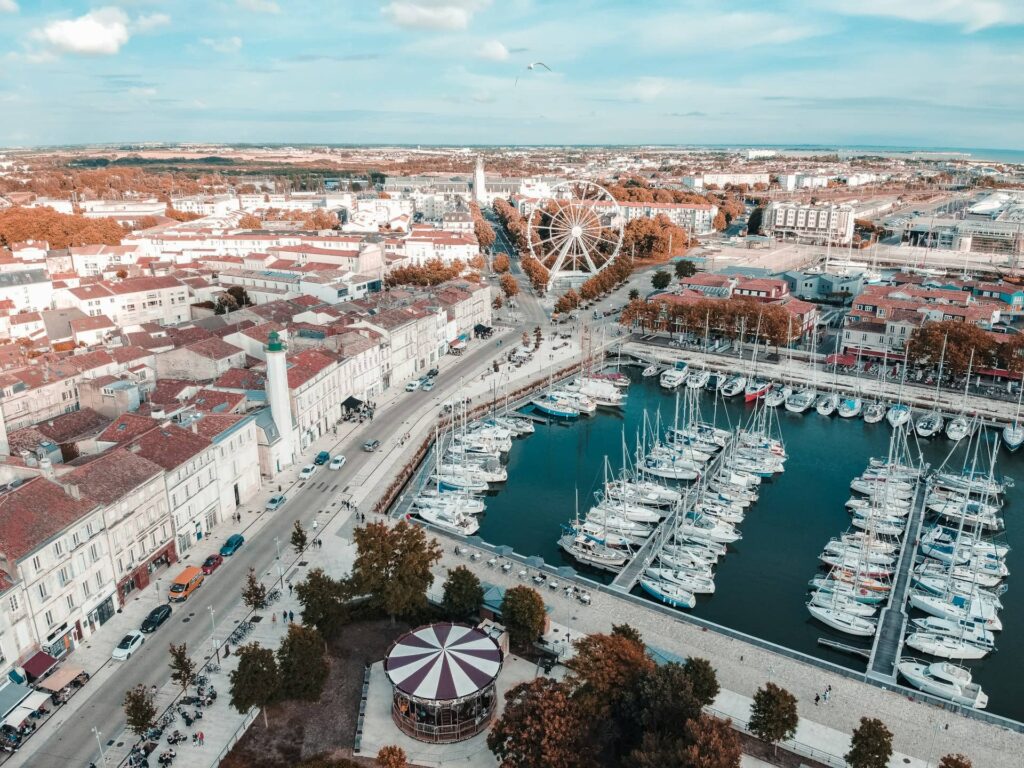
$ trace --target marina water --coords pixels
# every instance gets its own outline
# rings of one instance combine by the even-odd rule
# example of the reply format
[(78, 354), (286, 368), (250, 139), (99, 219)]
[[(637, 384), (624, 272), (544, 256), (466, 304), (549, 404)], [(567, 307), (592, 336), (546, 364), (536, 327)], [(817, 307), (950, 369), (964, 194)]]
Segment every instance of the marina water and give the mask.
[[(851, 518), (843, 505), (850, 496), (850, 481), (862, 472), (869, 457), (887, 455), (891, 430), (886, 421), (871, 426), (860, 419), (823, 418), (812, 409), (800, 416), (780, 408), (776, 409), (789, 457), (785, 472), (760, 485), (760, 497), (739, 527), (743, 536), (717, 564), (714, 595), (701, 595), (692, 613), (705, 619), (820, 658), (863, 671), (863, 659), (818, 646), (817, 638), (827, 637), (852, 646), (859, 642), (814, 621), (806, 611), (807, 581), (819, 571), (818, 556), (828, 541), (849, 529)], [(623, 431), (630, 456), (646, 410), (652, 422), (659, 409), (663, 427), (671, 425), (675, 406), (674, 394), (658, 387), (657, 378), (642, 379), (636, 369), (628, 370), (632, 383), (626, 406), (618, 411), (599, 408), (596, 414), (570, 422), (537, 424), (535, 434), (515, 441), (508, 458), (508, 481), (489, 497), (478, 535), (490, 543), (509, 545), (521, 554), (539, 556), (552, 565), (572, 565), (594, 580), (610, 581), (610, 575), (586, 570), (568, 558), (556, 545), (561, 526), (573, 516), (577, 488), (581, 515), (587, 512), (603, 480), (605, 454), (616, 471), (621, 464)], [(1024, 521), (1017, 519), (1024, 504), (1024, 452), (1012, 455), (1000, 449), (997, 471), (1018, 481), (1005, 495), (1006, 540), (1012, 549), (1006, 560), (1010, 573), (1000, 615), (1005, 628), (996, 635), (997, 652), (984, 659), (966, 663), (989, 696), (989, 712), (1024, 721), (1024, 699), (1019, 695), (1020, 672), (1024, 665), (1024, 587), (1017, 589), (1016, 580), (1024, 581)], [(926, 441), (911, 439), (934, 469), (945, 461), (955, 444), (942, 437)], [(719, 426), (742, 423), (752, 410), (739, 397), (719, 407)], [(966, 441), (946, 463), (951, 470), (962, 467)], [(700, 392), (705, 417), (710, 417), (714, 398), (710, 392)], [(903, 655), (920, 655), (908, 648)]]

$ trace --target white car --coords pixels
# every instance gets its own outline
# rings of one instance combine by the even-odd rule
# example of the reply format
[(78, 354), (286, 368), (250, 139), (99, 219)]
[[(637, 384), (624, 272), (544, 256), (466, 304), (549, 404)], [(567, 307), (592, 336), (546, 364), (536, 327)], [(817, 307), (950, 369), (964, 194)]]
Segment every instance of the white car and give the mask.
[(418, 380), (414, 380), (407, 383), (405, 387), (405, 392), (413, 392), (419, 390), (421, 386), (421, 382)]
[(314, 465), (307, 465), (302, 468), (299, 474), (299, 480), (306, 480), (313, 476), (318, 468)]
[(339, 454), (334, 456), (329, 465), (329, 469), (334, 470), (340, 470), (345, 464), (347, 460), (343, 454)]
[(123, 638), (112, 653), (112, 659), (117, 660), (126, 660), (130, 659), (133, 653), (141, 647), (145, 640), (144, 634), (138, 630), (130, 630)]

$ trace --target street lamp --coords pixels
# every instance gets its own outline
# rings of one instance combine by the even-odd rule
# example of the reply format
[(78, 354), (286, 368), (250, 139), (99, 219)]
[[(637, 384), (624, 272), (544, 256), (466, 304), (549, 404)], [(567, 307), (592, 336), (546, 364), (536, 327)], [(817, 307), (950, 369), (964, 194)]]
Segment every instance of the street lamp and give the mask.
[(280, 539), (279, 537), (275, 537), (275, 539), (274, 539), (277, 551), (277, 558), (279, 561), (281, 557), (280, 544)]
[(211, 620), (211, 636), (215, 635), (215, 611), (212, 605), (208, 606), (208, 610), (210, 614)]
[(100, 759), (100, 763), (105, 764), (105, 755), (102, 743), (100, 737), (101, 733), (95, 726), (91, 729), (96, 739), (99, 750)]

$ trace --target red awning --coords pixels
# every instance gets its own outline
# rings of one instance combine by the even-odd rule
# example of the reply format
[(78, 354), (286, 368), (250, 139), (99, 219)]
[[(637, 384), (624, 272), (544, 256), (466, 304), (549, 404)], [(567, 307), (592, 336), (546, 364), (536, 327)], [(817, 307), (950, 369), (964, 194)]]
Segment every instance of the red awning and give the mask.
[(826, 364), (831, 365), (837, 365), (848, 366), (856, 363), (857, 357), (851, 354), (831, 354), (826, 359)]
[(1022, 373), (1010, 371), (1006, 369), (993, 369), (981, 368), (975, 370), (975, 374), (980, 375), (1013, 380), (1022, 380)]
[(22, 667), (31, 681), (42, 677), (54, 667), (57, 663), (57, 659), (44, 652), (40, 651), (33, 655)]
[(847, 354), (859, 355), (863, 358), (878, 358), (901, 363), (903, 362), (904, 356), (902, 353), (889, 353), (868, 349), (847, 348)]

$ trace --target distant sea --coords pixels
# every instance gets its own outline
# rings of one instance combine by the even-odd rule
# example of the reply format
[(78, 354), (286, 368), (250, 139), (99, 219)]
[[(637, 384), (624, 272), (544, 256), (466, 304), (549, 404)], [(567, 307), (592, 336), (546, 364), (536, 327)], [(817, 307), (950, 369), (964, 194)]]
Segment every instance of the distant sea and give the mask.
[(826, 153), (837, 153), (842, 157), (862, 155), (899, 156), (910, 156), (936, 160), (947, 159), (957, 159), (1003, 163), (1024, 163), (1024, 150), (985, 148), (947, 147), (882, 146), (874, 145), (757, 145), (710, 145), (700, 148), (741, 151), (748, 149), (768, 149), (789, 155), (812, 155)]

